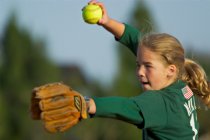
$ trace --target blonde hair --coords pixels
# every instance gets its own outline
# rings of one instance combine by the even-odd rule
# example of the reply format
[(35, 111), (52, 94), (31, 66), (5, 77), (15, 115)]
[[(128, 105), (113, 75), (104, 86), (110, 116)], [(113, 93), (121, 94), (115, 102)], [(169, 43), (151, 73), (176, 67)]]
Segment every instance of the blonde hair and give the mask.
[(158, 53), (162, 58), (163, 62), (165, 65), (169, 65), (174, 64), (177, 68), (177, 78), (176, 80), (180, 79), (187, 83), (196, 95), (198, 95), (203, 102), (210, 108), (210, 84), (207, 80), (207, 78), (205, 72), (202, 67), (195, 62), (189, 59), (185, 59), (185, 55), (184, 50), (181, 43), (174, 37), (166, 33), (156, 34), (152, 33), (154, 34), (148, 34), (144, 36), (143, 37), (140, 42), (140, 46), (143, 46), (149, 49), (154, 52)]
[(182, 75), (182, 78), (180, 78), (184, 81), (191, 87), (192, 91), (198, 95), (203, 102), (204, 103), (210, 108), (210, 82), (208, 82), (206, 74), (204, 70), (199, 64), (194, 61), (189, 59), (185, 59), (185, 65), (184, 63), (185, 71)]

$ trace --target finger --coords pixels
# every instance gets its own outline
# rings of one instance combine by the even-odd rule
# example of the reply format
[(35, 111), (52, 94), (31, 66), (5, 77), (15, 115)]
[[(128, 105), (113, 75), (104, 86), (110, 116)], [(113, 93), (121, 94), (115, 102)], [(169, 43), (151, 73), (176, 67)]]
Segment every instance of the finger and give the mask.
[(30, 109), (30, 113), (32, 114), (30, 114), (32, 119), (37, 120), (41, 119), (40, 118), (41, 111), (39, 107), (39, 105), (40, 99), (35, 98), (36, 94), (35, 96), (35, 93), (32, 93), (31, 100)]
[(60, 132), (63, 132), (69, 129), (75, 125), (79, 122), (79, 119), (77, 118), (73, 120), (67, 124), (63, 126), (60, 130)]
[(64, 95), (57, 95), (59, 96), (50, 97), (52, 98), (43, 99), (39, 102), (39, 106), (42, 111), (45, 111), (59, 108), (67, 106), (73, 106), (74, 100), (74, 96)]
[(87, 3), (89, 4), (93, 4), (97, 3), (97, 0), (92, 0)]
[(103, 25), (105, 22), (105, 21), (102, 17), (98, 22), (99, 25)]
[(61, 95), (68, 92), (69, 91), (69, 87), (60, 83), (52, 83), (54, 84), (49, 84), (39, 87), (38, 87), (33, 90), (33, 94), (34, 92), (36, 95), (35, 99), (36, 98), (42, 99), (51, 97), (59, 95)]
[(74, 107), (68, 106), (66, 107), (54, 110), (46, 111), (42, 112), (41, 115), (41, 119), (45, 121), (49, 121), (58, 120), (63, 118), (67, 118), (69, 116), (73, 114), (77, 114), (75, 115), (80, 116), (80, 112), (78, 112), (78, 110)]
[(93, 4), (97, 5), (101, 8), (102, 12), (102, 18), (98, 20), (100, 21), (97, 22), (98, 25), (102, 25), (104, 22), (104, 18), (107, 18), (107, 12), (105, 7), (103, 3), (99, 2), (98, 2), (95, 0), (93, 1), (92, 1), (88, 4)]
[(48, 132), (54, 133), (59, 132), (63, 132), (75, 125), (79, 122), (79, 119), (74, 116), (70, 115), (72, 116), (70, 116), (67, 118), (62, 119), (53, 121), (48, 121), (50, 122), (46, 121), (45, 123), (45, 127)]
[(101, 7), (102, 11), (102, 15), (105, 15), (103, 14), (107, 13), (107, 11), (103, 3), (99, 2), (96, 4), (99, 5)]

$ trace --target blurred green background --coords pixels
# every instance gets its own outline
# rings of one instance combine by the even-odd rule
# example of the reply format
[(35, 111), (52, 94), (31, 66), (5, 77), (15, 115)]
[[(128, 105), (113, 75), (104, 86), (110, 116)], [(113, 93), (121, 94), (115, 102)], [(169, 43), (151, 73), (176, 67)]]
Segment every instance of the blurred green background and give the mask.
[[(89, 76), (77, 63), (71, 64), (60, 64), (56, 63), (49, 57), (45, 38), (34, 38), (29, 29), (18, 24), (18, 16), (13, 12), (8, 19), (0, 38), (0, 140), (44, 140), (48, 139), (53, 140), (117, 140), (137, 140), (141, 139), (141, 130), (130, 124), (124, 122), (108, 119), (97, 118), (97, 119), (84, 120), (69, 131), (59, 134), (48, 134), (43, 128), (42, 122), (38, 121), (33, 121), (30, 117), (30, 110), (29, 110), (31, 91), (33, 87), (52, 82), (62, 81), (80, 92), (84, 95), (93, 96), (124, 96), (126, 97), (138, 95), (141, 91), (137, 80), (135, 76), (135, 57), (125, 48), (117, 44), (117, 54), (118, 58), (117, 67), (117, 72), (114, 76), (110, 84), (105, 84), (99, 80)], [(129, 19), (131, 25), (135, 26), (143, 32), (158, 31), (158, 28), (150, 11), (143, 1), (138, 1)], [(200, 129), (199, 133), (202, 140), (209, 140), (210, 127), (210, 122), (209, 120), (210, 114), (209, 110), (200, 109), (202, 110), (198, 110), (198, 114), (200, 125)], [(201, 64), (207, 73), (210, 77), (210, 66), (209, 62), (210, 58), (210, 52), (197, 51), (186, 49), (187, 56), (194, 59)], [(187, 48), (194, 48), (190, 46)]]

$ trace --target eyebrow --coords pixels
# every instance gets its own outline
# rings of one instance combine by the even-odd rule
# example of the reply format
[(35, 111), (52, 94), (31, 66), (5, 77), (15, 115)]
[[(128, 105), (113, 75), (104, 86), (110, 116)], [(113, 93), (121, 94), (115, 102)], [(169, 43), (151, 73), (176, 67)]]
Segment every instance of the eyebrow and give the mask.
[[(143, 62), (141, 63), (145, 65), (146, 63), (146, 65), (151, 64), (153, 63), (149, 62), (145, 61), (147, 62)], [(136, 60), (136, 64), (139, 64), (139, 61)]]
[(143, 64), (148, 64), (146, 65), (150, 64), (151, 65), (153, 63), (149, 62), (143, 62)]

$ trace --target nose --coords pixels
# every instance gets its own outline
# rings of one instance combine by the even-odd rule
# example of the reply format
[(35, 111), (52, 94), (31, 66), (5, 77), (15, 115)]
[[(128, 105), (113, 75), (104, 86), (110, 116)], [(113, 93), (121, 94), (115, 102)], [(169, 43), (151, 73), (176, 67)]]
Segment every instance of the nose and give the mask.
[(138, 77), (143, 77), (145, 74), (144, 66), (142, 64), (140, 67), (139, 65), (136, 69), (137, 78)]

